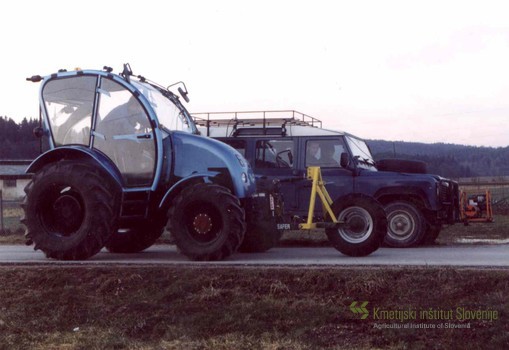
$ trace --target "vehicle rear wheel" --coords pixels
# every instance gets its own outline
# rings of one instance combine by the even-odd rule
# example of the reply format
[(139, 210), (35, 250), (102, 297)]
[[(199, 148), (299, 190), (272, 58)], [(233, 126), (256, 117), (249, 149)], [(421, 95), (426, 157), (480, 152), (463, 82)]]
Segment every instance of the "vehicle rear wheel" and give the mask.
[(239, 200), (226, 188), (218, 185), (205, 183), (198, 183), (183, 190), (174, 200), (169, 212), (168, 228), (171, 233), (180, 252), (193, 260), (207, 261), (224, 259), (237, 251), (244, 237), (246, 227), (244, 210), (241, 208)]
[(35, 248), (43, 251), (47, 257), (62, 260), (79, 260), (86, 259), (98, 253), (112, 234), (117, 230), (118, 220), (120, 189), (111, 181), (105, 181), (106, 175), (94, 165), (80, 161), (65, 160), (47, 165), (34, 175), (31, 182), (25, 188), (26, 195), (22, 206), (25, 214), (22, 221), (26, 227), (26, 238), (35, 244)]
[(414, 246), (420, 244), (423, 240), (426, 228), (426, 223), (424, 217), (416, 206), (409, 202), (401, 201), (397, 201), (387, 204), (385, 207), (388, 223), (388, 231), (384, 241), (386, 246), (398, 248), (404, 248)]
[(345, 223), (338, 228), (327, 228), (325, 230), (329, 240), (334, 248), (346, 255), (353, 256), (366, 256), (377, 250), (380, 246), (387, 232), (387, 222), (384, 210), (381, 204), (371, 197), (359, 194), (353, 194), (340, 198), (333, 203), (332, 209), (338, 220)]
[(143, 251), (153, 245), (162, 234), (164, 230), (165, 222), (143, 222), (124, 229), (119, 230), (111, 236), (105, 246), (109, 252), (116, 253), (135, 253)]

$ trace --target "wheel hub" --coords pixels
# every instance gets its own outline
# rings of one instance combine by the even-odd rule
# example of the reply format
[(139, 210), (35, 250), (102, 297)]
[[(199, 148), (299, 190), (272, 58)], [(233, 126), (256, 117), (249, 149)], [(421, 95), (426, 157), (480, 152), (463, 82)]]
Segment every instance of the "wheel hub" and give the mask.
[(366, 231), (368, 227), (368, 225), (364, 218), (357, 216), (353, 216), (355, 217), (348, 218), (347, 224), (349, 229), (354, 233), (358, 234)]
[(393, 233), (399, 236), (406, 236), (412, 229), (412, 223), (408, 217), (404, 215), (395, 215), (390, 221), (390, 228)]
[(201, 213), (197, 215), (196, 215), (193, 221), (193, 227), (196, 232), (200, 234), (206, 234), (210, 232), (212, 228), (212, 220), (210, 216), (206, 214), (202, 213)]
[(358, 207), (349, 207), (340, 213), (338, 218), (340, 221), (344, 221), (346, 225), (338, 230), (339, 234), (349, 243), (357, 243), (362, 242), (368, 238), (372, 234), (373, 230), (374, 224), (373, 220), (368, 212), (364, 208)]
[(54, 201), (52, 208), (52, 217), (56, 226), (57, 231), (58, 229), (63, 234), (69, 234), (79, 229), (83, 220), (83, 211), (82, 206), (77, 198), (71, 195), (63, 195), (58, 198)]

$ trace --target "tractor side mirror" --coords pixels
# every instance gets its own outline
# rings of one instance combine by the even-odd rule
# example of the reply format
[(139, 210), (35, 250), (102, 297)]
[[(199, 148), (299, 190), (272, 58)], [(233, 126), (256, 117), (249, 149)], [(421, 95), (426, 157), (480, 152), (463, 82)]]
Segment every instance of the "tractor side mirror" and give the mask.
[(189, 99), (187, 90), (185, 91), (180, 87), (179, 86), (178, 91), (179, 93), (186, 102), (189, 103), (190, 99)]
[(181, 84), (183, 86), (179, 86), (178, 89), (177, 89), (181, 97), (182, 97), (188, 104), (190, 100), (189, 100), (187, 87), (186, 87), (184, 82), (180, 81), (179, 82), (172, 84), (167, 87), (168, 92), (169, 91), (171, 87)]

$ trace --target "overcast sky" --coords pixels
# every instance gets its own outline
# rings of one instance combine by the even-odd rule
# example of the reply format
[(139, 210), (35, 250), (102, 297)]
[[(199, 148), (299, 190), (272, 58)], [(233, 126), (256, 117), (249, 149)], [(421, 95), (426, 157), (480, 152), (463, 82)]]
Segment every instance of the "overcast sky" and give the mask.
[(484, 146), (505, 147), (509, 144), (509, 4), (505, 1), (353, 1), (264, 1), (188, 1), (81, 1), (79, 6), (72, 1), (28, 1), (12, 2), (2, 9), (0, 23), (2, 50), (0, 115), (18, 120), (38, 115), (38, 84), (26, 82), (25, 78), (35, 74), (48, 75), (62, 68), (100, 69), (107, 64), (119, 73), (123, 63), (129, 62), (135, 74), (141, 74), (164, 85), (183, 80), (187, 85), (191, 101), (186, 107), (192, 112), (293, 109), (322, 120), (327, 128), (347, 131), (364, 138), (434, 143), (439, 142)]

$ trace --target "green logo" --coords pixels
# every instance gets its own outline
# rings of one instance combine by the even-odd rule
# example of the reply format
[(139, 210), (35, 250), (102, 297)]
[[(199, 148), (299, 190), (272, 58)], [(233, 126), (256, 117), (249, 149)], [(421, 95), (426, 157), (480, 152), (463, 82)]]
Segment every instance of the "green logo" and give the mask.
[(369, 312), (366, 308), (366, 307), (368, 303), (367, 301), (361, 302), (363, 303), (359, 305), (361, 306), (357, 306), (357, 301), (353, 301), (350, 306), (350, 310), (355, 314), (362, 314), (361, 319), (365, 319), (369, 316)]

